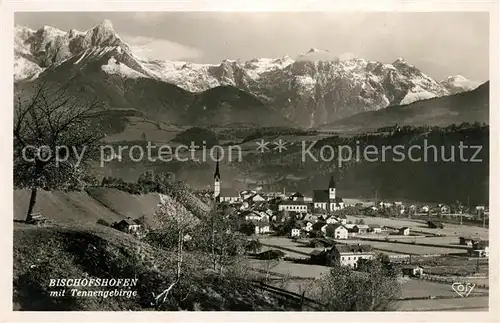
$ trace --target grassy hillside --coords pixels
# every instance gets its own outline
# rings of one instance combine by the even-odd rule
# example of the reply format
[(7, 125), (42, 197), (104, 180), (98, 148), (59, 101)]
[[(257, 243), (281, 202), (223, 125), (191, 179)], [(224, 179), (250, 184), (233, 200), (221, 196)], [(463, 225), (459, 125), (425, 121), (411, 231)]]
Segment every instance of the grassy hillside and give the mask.
[(132, 194), (113, 188), (90, 188), (87, 190), (89, 195), (104, 206), (116, 213), (120, 214), (125, 217), (137, 218), (143, 216), (151, 216), (154, 212), (160, 202), (160, 198), (158, 193), (152, 193), (136, 195)]
[(181, 118), (181, 123), (186, 124), (209, 126), (221, 126), (233, 124), (256, 124), (261, 126), (268, 125), (275, 126), (288, 125), (292, 124), (285, 117), (268, 106), (251, 94), (231, 86), (219, 86), (195, 95), (193, 102)]
[[(96, 225), (91, 227), (83, 226), (77, 228), (70, 226), (37, 227), (21, 224), (15, 224), (14, 233), (13, 285), (14, 289), (13, 298), (14, 310), (117, 310), (140, 309), (137, 299), (117, 298), (113, 297), (105, 298), (81, 297), (50, 297), (50, 291), (57, 291), (61, 288), (49, 287), (49, 278), (120, 277), (145, 277), (152, 268), (151, 258), (154, 250), (130, 236), (114, 229)], [(147, 297), (143, 289), (139, 299)], [(159, 279), (159, 274), (155, 275)]]
[[(15, 224), (14, 228), (13, 291), (13, 300), (14, 310), (29, 311), (43, 310), (102, 311), (153, 310), (151, 305), (153, 292), (157, 295), (168, 287), (175, 277), (173, 270), (175, 257), (164, 250), (158, 249), (137, 240), (131, 236), (104, 226), (81, 226), (77, 228), (62, 225), (43, 227)], [(200, 261), (196, 254), (185, 253), (184, 275), (181, 281), (169, 296), (168, 301), (161, 306), (153, 309), (168, 310), (231, 310), (262, 311), (299, 310), (299, 305), (253, 287), (245, 277), (235, 276), (226, 277), (222, 280), (212, 276), (200, 267)], [(137, 296), (128, 298), (123, 296), (104, 297), (77, 297), (71, 295), (71, 287), (67, 287), (65, 297), (55, 297), (50, 295), (50, 291), (60, 291), (62, 287), (49, 287), (50, 278), (116, 278), (138, 278), (137, 286), (129, 290), (137, 292)], [(106, 287), (78, 287), (82, 290), (114, 290)]]
[[(57, 221), (84, 223), (96, 223), (98, 219), (103, 219), (109, 223), (125, 218), (121, 214), (114, 212), (112, 208), (109, 208), (101, 203), (86, 192), (74, 192), (44, 191), (42, 190), (38, 192), (37, 201), (35, 207), (35, 211), (41, 212), (47, 218)], [(19, 220), (25, 220), (30, 195), (30, 191), (26, 190), (14, 190), (14, 219)], [(116, 200), (114, 204), (120, 204), (122, 201)]]
[[(133, 219), (144, 216), (147, 224), (154, 225), (153, 216), (160, 202), (160, 197), (158, 193), (138, 194), (133, 194), (114, 188), (95, 187), (89, 188), (85, 191), (71, 192), (51, 191), (39, 191), (35, 208), (35, 212), (41, 212), (43, 216), (55, 222), (86, 224), (94, 224), (100, 219), (110, 223), (129, 217)], [(29, 190), (14, 190), (14, 220), (25, 220), (30, 194)], [(165, 201), (171, 205), (172, 212), (181, 207), (187, 204), (189, 210), (196, 208), (207, 208), (204, 204), (195, 197), (190, 194), (185, 197), (175, 198), (171, 196), (164, 196)]]

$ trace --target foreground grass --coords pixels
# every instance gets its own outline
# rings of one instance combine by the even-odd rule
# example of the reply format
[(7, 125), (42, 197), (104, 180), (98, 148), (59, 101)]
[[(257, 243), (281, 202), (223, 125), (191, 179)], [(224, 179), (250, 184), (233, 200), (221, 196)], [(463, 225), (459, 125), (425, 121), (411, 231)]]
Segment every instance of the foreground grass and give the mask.
[[(61, 225), (39, 227), (22, 224), (14, 224), (14, 236), (13, 301), (15, 310), (64, 310), (114, 311), (125, 310), (225, 310), (264, 311), (299, 310), (297, 304), (254, 288), (244, 275), (229, 275), (221, 279), (216, 275), (196, 267), (196, 255), (186, 254), (185, 270), (180, 283), (175, 287), (165, 303), (158, 307), (152, 307), (153, 294), (158, 295), (174, 281), (173, 258), (168, 252), (155, 248), (128, 235), (107, 227), (96, 225), (82, 226), (77, 228)], [(68, 289), (64, 297), (50, 296), (50, 291), (57, 291), (65, 287), (49, 287), (50, 279), (60, 278), (138, 278), (138, 285), (132, 289), (137, 291), (137, 297), (72, 297)], [(86, 290), (113, 289), (112, 287), (79, 287)]]

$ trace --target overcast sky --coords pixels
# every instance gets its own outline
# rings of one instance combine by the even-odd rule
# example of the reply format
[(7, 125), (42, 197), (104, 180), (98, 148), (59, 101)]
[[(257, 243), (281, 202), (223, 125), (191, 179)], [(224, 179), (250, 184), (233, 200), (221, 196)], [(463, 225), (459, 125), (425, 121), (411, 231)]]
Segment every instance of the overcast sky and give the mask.
[(286, 55), (294, 58), (312, 47), (329, 50), (332, 54), (343, 58), (352, 56), (389, 63), (401, 57), (438, 81), (447, 76), (459, 74), (474, 80), (487, 81), (489, 72), (489, 22), (488, 13), (301, 13), (222, 13), (210, 12), (118, 13), (37, 12), (33, 13), (16, 13), (15, 23), (35, 29), (48, 25), (67, 31), (72, 28), (84, 31), (106, 19), (111, 20), (115, 30), (132, 48), (138, 56), (170, 60), (186, 60), (203, 63), (219, 63), (225, 58), (246, 60), (262, 57), (280, 57)]

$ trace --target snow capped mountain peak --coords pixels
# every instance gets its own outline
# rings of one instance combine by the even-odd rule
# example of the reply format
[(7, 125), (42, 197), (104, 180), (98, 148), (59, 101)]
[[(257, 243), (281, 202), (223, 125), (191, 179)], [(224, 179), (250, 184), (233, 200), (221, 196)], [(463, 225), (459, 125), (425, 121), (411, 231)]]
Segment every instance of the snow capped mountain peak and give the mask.
[(305, 53), (311, 53), (324, 51), (317, 48), (313, 47), (310, 49), (308, 49), (310, 50)]
[(98, 71), (98, 76), (132, 78), (140, 81), (144, 78), (170, 83), (192, 92), (199, 92), (223, 85), (230, 85), (252, 94), (276, 106), (288, 118), (306, 126), (311, 126), (336, 120), (359, 112), (382, 109), (390, 105), (406, 104), (419, 100), (446, 95), (471, 89), (478, 86), (461, 75), (451, 76), (439, 82), (426, 75), (400, 57), (391, 64), (365, 60), (347, 52), (338, 57), (329, 51), (313, 47), (295, 59), (285, 56), (270, 58), (257, 58), (246, 61), (226, 59), (217, 64), (205, 64), (186, 62), (142, 59), (135, 55), (127, 44), (122, 41), (109, 20), (104, 21), (84, 32), (73, 29), (65, 32), (53, 27), (45, 26), (37, 31), (21, 26), (16, 26), (15, 49), (15, 80), (34, 79), (40, 74), (56, 73), (60, 70), (76, 69), (91, 73)]
[(308, 50), (308, 51), (301, 54), (299, 55), (302, 56), (318, 53), (329, 53), (329, 50), (320, 49), (313, 47)]
[(47, 32), (52, 32), (61, 34), (65, 34), (63, 33), (65, 32), (59, 29), (48, 25), (43, 25), (39, 30)]
[(284, 64), (288, 65), (292, 63), (293, 63), (293, 59), (288, 56), (289, 55), (285, 55), (283, 56), (272, 60), (273, 65), (274, 64), (279, 64), (283, 65)]
[(398, 57), (392, 64), (394, 65), (403, 64), (407, 64), (403, 57)]
[(461, 75), (456, 75), (452, 76), (449, 76), (442, 80), (441, 82), (460, 82), (469, 81), (468, 79)]
[(35, 33), (35, 30), (32, 29), (28, 27), (16, 24), (15, 27), (15, 32), (18, 33), (18, 32), (23, 33)]
[(439, 83), (447, 89), (452, 94), (466, 91), (470, 91), (478, 87), (482, 82), (470, 80), (465, 77), (461, 75), (455, 75), (447, 77), (440, 82)]
[(107, 19), (104, 19), (97, 27), (99, 28), (106, 29), (114, 31), (113, 25), (111, 21)]
[(23, 26), (15, 26), (15, 46), (14, 50), (16, 62), (15, 75), (15, 80), (32, 79), (36, 77), (47, 68), (52, 66), (56, 66), (68, 59), (78, 55), (82, 56), (94, 49), (100, 49), (113, 47), (115, 48), (119, 46), (121, 50), (125, 51), (131, 55), (129, 47), (124, 43), (121, 40), (114, 30), (111, 21), (106, 20), (84, 32), (73, 29), (66, 32), (54, 27), (45, 25), (35, 31)]
[(49, 41), (57, 37), (63, 37), (66, 33), (63, 31), (54, 27), (45, 25), (35, 32), (42, 38)]
[(70, 30), (67, 35), (69, 39), (70, 38), (73, 38), (80, 35), (84, 35), (85, 33), (86, 32), (82, 32), (75, 29), (70, 29)]
[(229, 59), (225, 58), (227, 59), (223, 59), (221, 63), (221, 65), (227, 64), (231, 64), (237, 61), (235, 60)]
[(95, 46), (114, 46), (122, 44), (120, 38), (114, 30), (112, 23), (108, 20), (104, 20), (103, 22), (91, 29), (86, 32), (85, 34), (83, 43), (84, 47)]
[(332, 54), (329, 50), (326, 50), (315, 48), (314, 47), (312, 48), (306, 52), (299, 55), (296, 60), (299, 61), (333, 61), (338, 60), (338, 57)]
[(113, 27), (113, 25), (111, 21), (106, 19), (102, 21), (102, 22), (86, 32), (91, 34), (101, 36), (102, 38), (117, 37), (118, 37)]

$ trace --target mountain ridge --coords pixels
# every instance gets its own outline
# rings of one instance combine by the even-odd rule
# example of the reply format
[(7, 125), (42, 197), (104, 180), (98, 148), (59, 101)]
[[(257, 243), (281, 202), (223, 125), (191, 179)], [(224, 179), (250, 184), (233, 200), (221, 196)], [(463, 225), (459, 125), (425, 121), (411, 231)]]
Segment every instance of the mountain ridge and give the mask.
[[(82, 72), (87, 72), (88, 64), (95, 65), (93, 69), (125, 80), (132, 79), (139, 83), (146, 79), (172, 84), (194, 95), (221, 86), (230, 86), (248, 93), (291, 122), (306, 128), (327, 124), (361, 112), (381, 110), (389, 106), (407, 104), (417, 101), (471, 90), (474, 83), (463, 78), (449, 77), (439, 83), (400, 57), (390, 64), (356, 58), (341, 60), (332, 56), (328, 51), (313, 48), (294, 59), (287, 56), (276, 58), (258, 58), (243, 62), (236, 60), (225, 59), (219, 64), (198, 64), (187, 62), (149, 60), (138, 57), (114, 30), (111, 21), (105, 20), (100, 24), (84, 32), (73, 29), (67, 32), (45, 26), (36, 31), (22, 26), (16, 26), (15, 57), (15, 82), (32, 81), (44, 76), (58, 73), (64, 68), (58, 68), (71, 60)], [(331, 55), (324, 59), (314, 56), (319, 54)], [(100, 74), (99, 78), (108, 78)]]
[(463, 122), (474, 122), (489, 123), (489, 80), (472, 91), (461, 92), (448, 96), (418, 101), (407, 105), (391, 106), (379, 111), (372, 111), (356, 114), (329, 124), (325, 124), (320, 127), (321, 129), (359, 131), (371, 131), (378, 128), (399, 125), (417, 125), (440, 126), (446, 126), (454, 123), (459, 124)]

